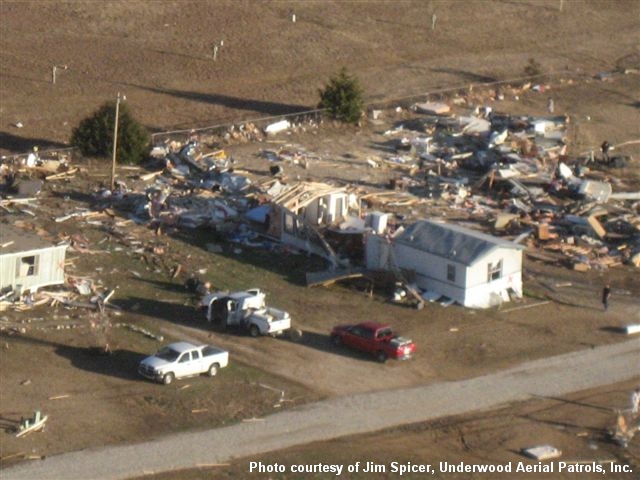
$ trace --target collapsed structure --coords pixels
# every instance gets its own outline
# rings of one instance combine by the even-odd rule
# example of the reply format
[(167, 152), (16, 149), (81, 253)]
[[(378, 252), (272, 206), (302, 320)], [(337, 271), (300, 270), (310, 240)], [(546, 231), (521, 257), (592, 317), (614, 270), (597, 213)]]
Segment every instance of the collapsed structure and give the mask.
[(5, 224), (0, 227), (0, 293), (16, 292), (18, 296), (25, 292), (35, 292), (40, 288), (65, 283), (64, 267), (67, 244), (54, 245), (39, 236), (27, 231)]
[[(384, 134), (383, 154), (369, 156), (356, 167), (385, 172), (389, 184), (376, 186), (335, 180), (330, 183), (288, 178), (283, 169), (294, 166), (307, 170), (322, 156), (285, 142), (276, 150), (261, 150), (259, 156), (266, 161), (272, 178), (263, 178), (238, 168), (240, 162), (219, 148), (219, 141), (263, 139), (255, 125), (234, 127), (219, 139), (190, 137), (186, 143), (170, 141), (154, 146), (151, 163), (132, 180), (116, 182), (116, 191), (101, 188), (94, 192), (94, 211), (121, 215), (139, 224), (147, 224), (159, 233), (176, 229), (210, 228), (231, 242), (251, 247), (298, 251), (320, 256), (329, 262), (328, 272), (314, 272), (317, 283), (360, 275), (364, 269), (390, 271), (426, 299), (445, 297), (466, 306), (484, 308), (522, 295), (522, 256), (579, 270), (604, 269), (624, 263), (640, 267), (640, 192), (617, 190), (610, 169), (625, 164), (625, 157), (598, 159), (592, 154), (572, 159), (567, 154), (567, 129), (570, 119), (563, 116), (540, 117), (503, 115), (486, 106), (469, 108), (469, 100), (460, 94), (448, 101), (417, 104)], [(287, 134), (295, 125), (279, 121), (272, 129), (264, 129), (270, 135)], [(47, 180), (70, 178), (77, 169), (66, 167), (47, 176)], [(93, 215), (87, 210), (69, 212), (55, 222)], [(4, 204), (20, 209), (12, 198), (12, 185), (6, 184)], [(39, 269), (50, 270), (54, 261), (41, 258)], [(4, 281), (2, 286), (26, 285), (23, 280)], [(12, 165), (2, 165), (3, 173)]]

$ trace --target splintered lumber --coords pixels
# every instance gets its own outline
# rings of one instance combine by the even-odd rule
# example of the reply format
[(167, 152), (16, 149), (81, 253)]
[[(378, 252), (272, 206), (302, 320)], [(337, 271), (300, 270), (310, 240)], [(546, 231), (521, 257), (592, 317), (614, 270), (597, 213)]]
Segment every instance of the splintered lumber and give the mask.
[(591, 227), (598, 236), (599, 238), (603, 238), (605, 237), (607, 233), (600, 222), (597, 220), (596, 215), (592, 215), (587, 218), (588, 223)]
[(53, 396), (48, 398), (48, 400), (55, 400), (62, 399), (70, 397), (70, 395), (69, 394), (65, 394), (63, 395)]
[(49, 181), (52, 180), (63, 179), (73, 175), (74, 174), (80, 169), (76, 168), (73, 168), (69, 170), (64, 172), (63, 172), (46, 176), (45, 180)]
[(4, 462), (10, 459), (19, 457), (23, 458), (27, 455), (26, 452), (20, 452), (12, 454), (0, 458), (0, 462)]
[(159, 171), (153, 172), (146, 174), (140, 176), (140, 179), (144, 181), (147, 181), (152, 179), (162, 174), (163, 173), (163, 169)]
[(514, 311), (531, 308), (551, 303), (551, 301), (542, 301), (533, 304), (525, 305), (512, 308), (504, 310), (500, 310), (501, 313), (508, 313)]

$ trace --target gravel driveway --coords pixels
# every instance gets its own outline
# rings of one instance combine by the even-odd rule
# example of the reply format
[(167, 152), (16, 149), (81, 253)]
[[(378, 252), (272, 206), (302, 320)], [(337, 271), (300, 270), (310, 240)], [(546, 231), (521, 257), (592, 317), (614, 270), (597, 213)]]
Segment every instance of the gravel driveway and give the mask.
[(526, 363), (503, 371), (462, 381), (437, 383), (428, 386), (341, 397), (300, 407), (258, 420), (246, 422), (224, 428), (173, 435), (145, 443), (74, 452), (51, 457), (37, 463), (25, 463), (2, 472), (2, 479), (122, 479), (146, 473), (193, 467), (199, 464), (221, 463), (231, 459), (342, 436), (370, 432), (398, 425), (425, 421), (437, 418), (491, 408), (510, 402), (523, 400), (536, 396), (559, 396), (572, 392), (640, 377), (640, 338), (622, 343), (604, 346)]

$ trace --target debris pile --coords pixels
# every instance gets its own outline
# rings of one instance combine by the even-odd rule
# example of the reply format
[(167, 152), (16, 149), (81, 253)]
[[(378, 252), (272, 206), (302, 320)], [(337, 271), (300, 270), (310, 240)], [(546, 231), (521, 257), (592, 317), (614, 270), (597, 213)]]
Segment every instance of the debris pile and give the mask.
[[(408, 116), (383, 133), (384, 141), (376, 145), (383, 153), (360, 158), (346, 153), (341, 159), (268, 138), (318, 126), (313, 120), (279, 121), (260, 128), (251, 123), (229, 127), (220, 138), (203, 140), (204, 136), (193, 135), (184, 143), (170, 140), (152, 147), (150, 164), (143, 167), (119, 167), (129, 175), (116, 180), (113, 191), (100, 184), (92, 193), (89, 207), (71, 209), (54, 218), (56, 223), (83, 222), (100, 228), (107, 235), (103, 241), (113, 242), (139, 256), (148, 266), (171, 273), (176, 268), (160, 239), (163, 234), (202, 228), (214, 230), (217, 242), (211, 246), (219, 251), (220, 241), (287, 252), (304, 252), (324, 257), (335, 267), (364, 265), (363, 248), (367, 235), (388, 235), (422, 218), (441, 218), (521, 244), (530, 258), (582, 271), (609, 268), (624, 264), (640, 267), (640, 192), (631, 190), (615, 173), (622, 158), (609, 156), (614, 148), (604, 141), (601, 156), (569, 157), (567, 139), (571, 119), (564, 116), (516, 116), (498, 112), (486, 103), (488, 93), (468, 91), (449, 99), (414, 104)], [(47, 181), (71, 178), (77, 172), (84, 173), (64, 159), (41, 159), (36, 152), (20, 164), (1, 164), (4, 179), (0, 207), (11, 214), (34, 216), (39, 191)], [(389, 178), (383, 185), (331, 180), (331, 184), (289, 178), (292, 170), (309, 177), (315, 167), (375, 169)], [(242, 169), (241, 161), (220, 148), (221, 141), (231, 144), (251, 141), (278, 146), (258, 149), (257, 156), (265, 161), (268, 173)], [(59, 239), (69, 244), (69, 250), (83, 254), (100, 254), (84, 235), (72, 234)], [(69, 287), (74, 294), (100, 296), (89, 279), (71, 279)], [(543, 91), (544, 86), (527, 85), (488, 92), (490, 98), (498, 100), (505, 95), (516, 96), (529, 89)], [(34, 298), (29, 301), (78, 306), (78, 300), (62, 294)], [(155, 231), (157, 241), (140, 242), (131, 232), (133, 224)], [(3, 291), (0, 301), (16, 306), (10, 292)], [(99, 302), (83, 302), (98, 307)], [(18, 308), (30, 307), (23, 301)]]

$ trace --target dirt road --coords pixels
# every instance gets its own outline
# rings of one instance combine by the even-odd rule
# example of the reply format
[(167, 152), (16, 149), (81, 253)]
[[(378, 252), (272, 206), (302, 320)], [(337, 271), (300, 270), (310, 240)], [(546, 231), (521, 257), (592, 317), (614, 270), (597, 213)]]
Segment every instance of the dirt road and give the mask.
[(526, 363), (507, 370), (463, 381), (439, 383), (422, 387), (341, 397), (313, 404), (272, 416), (220, 429), (174, 435), (146, 443), (77, 452), (51, 457), (37, 463), (24, 464), (3, 472), (2, 479), (31, 479), (82, 478), (121, 479), (145, 473), (187, 468), (199, 465), (216, 463), (309, 442), (374, 431), (392, 426), (411, 423), (488, 408), (537, 396), (548, 397), (631, 379), (640, 374), (640, 338), (623, 343), (595, 348)]

